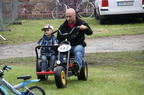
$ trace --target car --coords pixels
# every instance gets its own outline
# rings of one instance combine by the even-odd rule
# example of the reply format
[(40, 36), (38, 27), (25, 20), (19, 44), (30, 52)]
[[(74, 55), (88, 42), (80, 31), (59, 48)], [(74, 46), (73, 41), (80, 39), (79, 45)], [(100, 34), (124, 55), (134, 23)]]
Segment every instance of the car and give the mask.
[(117, 18), (118, 17), (125, 17), (123, 18), (127, 17), (127, 18), (131, 17), (142, 18), (143, 22), (144, 20), (144, 0), (95, 0), (94, 5), (95, 5), (94, 12), (94, 16), (97, 21), (98, 19), (100, 24), (105, 24), (106, 22), (106, 20), (111, 19), (115, 17)]

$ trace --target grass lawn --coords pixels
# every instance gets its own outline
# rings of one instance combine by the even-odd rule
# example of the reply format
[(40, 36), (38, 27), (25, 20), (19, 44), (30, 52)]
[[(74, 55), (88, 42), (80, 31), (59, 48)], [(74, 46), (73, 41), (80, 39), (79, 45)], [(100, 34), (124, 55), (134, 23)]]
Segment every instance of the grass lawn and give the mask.
[[(68, 78), (68, 81), (67, 88), (61, 89), (57, 89), (55, 84), (54, 77), (55, 76), (49, 76), (49, 79), (46, 81), (38, 82), (30, 84), (27, 86), (37, 85), (45, 89), (47, 95), (144, 95), (144, 51), (132, 51), (128, 52), (123, 52), (101, 53), (94, 53), (86, 54), (85, 57), (86, 60), (89, 64), (89, 77), (87, 81), (78, 81), (77, 77), (73, 76)], [(22, 25), (12, 25), (12, 24), (7, 26), (6, 29), (11, 29), (11, 31), (4, 32), (0, 32), (0, 35), (3, 35), (7, 40), (8, 41), (3, 41), (0, 37), (0, 44), (15, 44), (24, 43), (37, 42), (39, 38), (41, 38), (43, 34), (43, 32), (41, 32), (41, 28), (46, 24), (50, 24), (54, 26), (55, 30), (57, 30), (59, 26), (64, 20), (65, 19), (59, 20), (49, 20), (46, 19), (42, 20), (16, 20), (22, 22)], [(93, 35), (87, 36), (85, 37), (89, 38), (102, 37), (110, 36), (127, 35), (140, 34), (144, 34), (144, 22), (124, 23), (120, 23), (103, 25), (99, 25), (99, 22), (94, 19), (95, 18), (91, 18), (89, 19), (85, 19), (85, 20), (90, 26), (94, 32)], [(5, 79), (9, 81), (12, 85), (14, 85), (22, 81), (23, 80), (17, 80), (16, 78), (17, 76), (28, 75), (33, 75), (32, 79), (36, 79), (35, 64), (35, 58), (33, 57), (29, 57), (31, 58), (25, 57), (27, 58), (16, 58), (4, 59), (0, 59), (0, 67), (1, 69), (4, 65), (8, 65), (13, 67), (13, 69), (8, 72), (5, 72)]]
[[(63, 89), (57, 89), (55, 84), (54, 77), (55, 76), (49, 76), (49, 80), (40, 82), (30, 84), (30, 85), (27, 86), (37, 85), (45, 89), (47, 95), (51, 94), (52, 95), (144, 95), (144, 71), (143, 73), (144, 67), (144, 51), (132, 51), (130, 52), (123, 52), (103, 53), (96, 53), (86, 54), (85, 58), (89, 64), (89, 77), (87, 81), (79, 81), (78, 82), (77, 77), (73, 76), (69, 77), (67, 87)], [(6, 64), (13, 67), (13, 69), (8, 72), (5, 72), (5, 77), (9, 82), (13, 84), (13, 85), (18, 83), (22, 81), (20, 80), (17, 81), (16, 77), (18, 76), (27, 75), (33, 75), (32, 79), (36, 79), (37, 78), (35, 72), (35, 59), (36, 58), (33, 57), (29, 58), (21, 58), (1, 59), (0, 62), (0, 67), (1, 67)]]
[[(14, 44), (30, 42), (37, 42), (39, 38), (41, 38), (43, 34), (44, 33), (40, 30), (45, 26), (43, 25), (49, 24), (53, 25), (55, 30), (57, 30), (60, 25), (61, 24), (63, 23), (65, 19), (58, 20), (48, 19), (44, 19), (40, 20), (16, 20), (22, 22), (22, 25), (15, 25), (11, 24), (4, 28), (9, 29), (11, 29), (11, 31), (4, 32), (0, 32), (0, 35), (2, 35), (8, 40), (6, 41), (2, 41), (4, 40), (0, 38), (0, 44)], [(89, 18), (91, 19), (84, 19), (89, 25), (92, 29), (93, 31), (93, 35), (87, 36), (85, 37), (89, 38), (102, 37), (110, 36), (127, 35), (140, 34), (144, 34), (144, 30), (143, 32), (144, 26), (144, 22), (134, 21), (136, 22), (128, 22), (124, 23), (120, 21), (118, 22), (120, 23), (114, 24), (100, 25), (98, 21), (93, 18)]]

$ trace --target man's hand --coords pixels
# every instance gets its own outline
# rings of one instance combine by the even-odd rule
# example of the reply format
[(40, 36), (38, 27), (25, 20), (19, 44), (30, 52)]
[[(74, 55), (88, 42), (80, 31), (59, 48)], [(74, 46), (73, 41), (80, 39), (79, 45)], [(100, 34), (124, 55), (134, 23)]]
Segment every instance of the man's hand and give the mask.
[(82, 30), (84, 30), (88, 28), (87, 26), (83, 25), (79, 26), (78, 27)]

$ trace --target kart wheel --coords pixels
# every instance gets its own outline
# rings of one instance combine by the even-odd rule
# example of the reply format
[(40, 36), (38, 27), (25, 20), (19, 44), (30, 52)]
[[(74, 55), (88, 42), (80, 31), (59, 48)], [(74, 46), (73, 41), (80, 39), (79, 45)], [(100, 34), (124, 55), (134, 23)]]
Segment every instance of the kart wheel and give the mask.
[(57, 66), (55, 70), (55, 81), (57, 88), (65, 88), (67, 84), (66, 75), (65, 68), (62, 66)]
[(40, 60), (36, 65), (36, 72), (40, 72), (42, 67), (42, 62)]
[(83, 65), (81, 69), (80, 74), (78, 77), (78, 80), (85, 80), (85, 82), (88, 78), (88, 68), (87, 63), (84, 59), (83, 61)]
[[(36, 66), (36, 72), (41, 72), (42, 64), (42, 63), (43, 62), (39, 61)], [(37, 78), (41, 80), (47, 80), (48, 76), (42, 75), (37, 75)]]
[(38, 76), (36, 77), (42, 81), (49, 79), (48, 78), (48, 76), (42, 75), (37, 75)]

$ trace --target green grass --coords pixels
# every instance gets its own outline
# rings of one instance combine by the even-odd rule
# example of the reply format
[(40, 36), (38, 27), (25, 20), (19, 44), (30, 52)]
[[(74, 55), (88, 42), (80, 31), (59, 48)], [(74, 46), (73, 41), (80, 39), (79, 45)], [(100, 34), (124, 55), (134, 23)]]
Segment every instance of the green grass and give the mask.
[[(55, 84), (54, 77), (55, 76), (49, 76), (49, 79), (46, 81), (34, 83), (32, 83), (27, 86), (37, 85), (45, 89), (47, 95), (51, 94), (52, 95), (144, 95), (144, 71), (143, 73), (144, 67), (144, 51), (131, 51), (129, 52), (122, 52), (102, 53), (96, 53), (86, 54), (85, 57), (89, 65), (89, 76), (87, 81), (79, 81), (78, 82), (77, 77), (73, 76), (69, 77), (67, 87), (63, 89), (57, 89)], [(22, 81), (20, 80), (17, 81), (16, 77), (18, 76), (27, 75), (33, 75), (32, 79), (36, 79), (37, 78), (35, 72), (35, 60), (34, 56), (29, 58), (19, 58), (1, 59), (0, 62), (0, 67), (1, 67), (6, 64), (13, 67), (13, 69), (8, 72), (5, 72), (5, 77), (9, 82), (13, 84), (13, 85), (18, 83)]]
[[(4, 36), (7, 40), (8, 41), (2, 41), (4, 40), (0, 38), (0, 44), (15, 44), (22, 43), (37, 42), (39, 38), (41, 38), (43, 34), (43, 32), (41, 30), (42, 27), (47, 24), (50, 24), (54, 26), (55, 30), (57, 30), (60, 25), (61, 24), (63, 23), (65, 19), (58, 20), (48, 19), (45, 19), (41, 20), (16, 20), (22, 22), (22, 25), (15, 25), (11, 24), (4, 28), (7, 29), (11, 29), (11, 31), (4, 32), (0, 32), (0, 35)], [(133, 23), (134, 22), (125, 23), (121, 24), (121, 22), (117, 24), (114, 24), (100, 25), (98, 21), (93, 18), (89, 18), (91, 19), (84, 19), (89, 25), (92, 29), (94, 33), (92, 34), (94, 35), (86, 36), (88, 38), (102, 37), (111, 36), (127, 35), (140, 34), (144, 34), (144, 30), (143, 32), (144, 26), (144, 22), (137, 22), (137, 21)]]
[[(123, 52), (101, 53), (94, 53), (86, 54), (85, 57), (86, 60), (89, 64), (89, 76), (88, 81), (79, 81), (78, 82), (77, 77), (73, 76), (68, 78), (68, 81), (67, 88), (61, 89), (57, 89), (55, 84), (54, 77), (55, 76), (49, 76), (49, 79), (46, 81), (33, 83), (27, 86), (37, 85), (40, 86), (45, 89), (47, 95), (102, 95), (144, 95), (144, 71), (143, 73), (144, 67), (144, 51), (132, 51), (130, 52)], [(54, 26), (55, 30), (57, 30), (59, 26), (64, 20), (65, 19), (59, 20), (53, 20), (47, 19), (49, 20), (43, 19), (45, 20), (16, 20), (22, 22), (22, 25), (12, 25), (12, 24), (7, 26), (6, 29), (10, 29), (13, 31), (1, 32), (0, 31), (0, 35), (4, 36), (7, 40), (8, 41), (3, 41), (0, 37), (0, 44), (17, 44), (22, 43), (37, 42), (40, 37), (44, 34), (41, 30), (41, 28), (46, 24), (50, 24)], [(93, 18), (89, 18), (91, 19), (84, 19), (90, 26), (94, 32), (93, 35), (87, 36), (85, 37), (90, 38), (101, 37), (112, 36), (127, 35), (140, 34), (144, 34), (144, 22), (138, 23), (140, 22), (124, 23), (120, 23), (103, 25), (99, 25), (99, 22)], [(4, 59), (0, 59), (0, 68), (4, 65), (8, 65), (13, 67), (13, 69), (8, 72), (5, 72), (5, 79), (9, 81), (12, 85), (16, 84), (22, 81), (23, 80), (17, 80), (16, 78), (17, 76), (28, 75), (33, 75), (32, 79), (36, 79), (35, 64), (35, 58), (33, 57), (27, 57), (25, 58), (16, 58)]]

